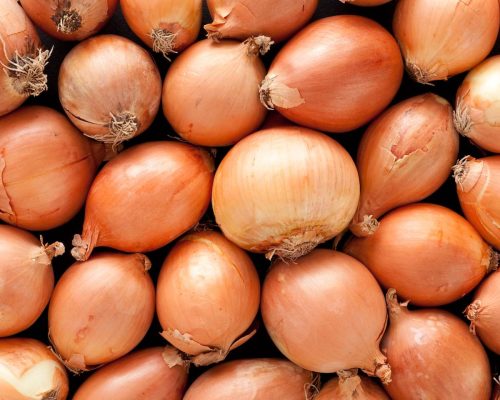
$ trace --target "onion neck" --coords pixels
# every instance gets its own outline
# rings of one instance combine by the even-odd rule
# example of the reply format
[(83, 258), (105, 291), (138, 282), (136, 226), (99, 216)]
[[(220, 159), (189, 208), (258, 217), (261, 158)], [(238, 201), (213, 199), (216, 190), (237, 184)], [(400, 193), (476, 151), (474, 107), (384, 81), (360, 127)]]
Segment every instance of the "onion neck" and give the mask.
[(458, 98), (457, 103), (456, 109), (453, 113), (453, 119), (455, 128), (459, 134), (465, 137), (469, 137), (472, 129), (473, 123), (471, 118), (469, 108), (465, 104), (462, 98)]
[(494, 250), (490, 246), (489, 251), (489, 263), (487, 271), (487, 273), (493, 272), (497, 270), (499, 265), (500, 259), (500, 254)]
[(358, 369), (351, 369), (349, 370), (342, 370), (337, 372), (339, 379), (339, 386), (341, 394), (341, 397), (347, 399), (351, 399), (355, 398), (355, 394), (358, 390), (358, 389), (361, 384), (361, 379), (358, 375)]
[(270, 48), (274, 43), (271, 38), (266, 36), (260, 35), (261, 36), (251, 37), (243, 42), (243, 46), (246, 48), (246, 52), (248, 56), (252, 56), (265, 55), (270, 49)]
[(176, 366), (180, 366), (186, 370), (187, 374), (189, 371), (190, 363), (189, 359), (185, 357), (183, 353), (171, 346), (166, 346), (162, 353), (162, 358), (169, 368), (173, 368)]
[(482, 304), (480, 300), (476, 300), (468, 306), (464, 312), (464, 313), (467, 318), (471, 323), (469, 328), (471, 332), (475, 335), (476, 333), (476, 322), (478, 318), (482, 308)]
[(468, 193), (473, 189), (480, 179), (482, 175), (484, 164), (481, 160), (478, 160), (473, 157), (468, 155), (457, 161), (456, 165), (452, 167), (453, 176), (458, 187), (462, 192)]
[(394, 288), (389, 288), (386, 294), (386, 302), (388, 310), (389, 317), (391, 322), (398, 317), (403, 313), (407, 312), (407, 308), (408, 302), (399, 303), (396, 291)]
[(374, 234), (378, 229), (380, 224), (378, 220), (372, 215), (364, 215), (362, 220), (352, 223), (350, 227), (351, 232), (358, 237), (366, 237)]
[(370, 362), (370, 368), (364, 368), (363, 371), (369, 375), (378, 377), (384, 385), (391, 383), (392, 379), (392, 375), (391, 366), (388, 364), (387, 359), (380, 351), (377, 347), (375, 355)]

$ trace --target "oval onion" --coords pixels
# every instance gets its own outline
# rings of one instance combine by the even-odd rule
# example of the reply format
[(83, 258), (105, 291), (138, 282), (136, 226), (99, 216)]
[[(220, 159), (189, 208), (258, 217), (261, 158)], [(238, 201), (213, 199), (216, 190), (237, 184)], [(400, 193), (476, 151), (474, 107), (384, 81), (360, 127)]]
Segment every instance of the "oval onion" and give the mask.
[(343, 3), (351, 4), (359, 6), (370, 6), (368, 7), (381, 5), (387, 3), (392, 0), (339, 0)]
[(357, 374), (357, 369), (338, 372), (339, 377), (332, 379), (324, 385), (318, 395), (314, 400), (329, 400), (333, 399), (338, 400), (390, 400), (384, 390), (371, 379)]

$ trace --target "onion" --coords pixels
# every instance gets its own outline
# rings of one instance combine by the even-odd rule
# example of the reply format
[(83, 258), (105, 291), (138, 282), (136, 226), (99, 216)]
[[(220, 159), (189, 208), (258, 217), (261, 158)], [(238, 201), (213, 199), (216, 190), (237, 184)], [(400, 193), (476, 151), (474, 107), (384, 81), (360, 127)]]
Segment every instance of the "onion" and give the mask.
[(0, 116), (7, 114), (17, 108), (30, 96), (37, 96), (47, 89), (47, 76), (44, 71), (52, 51), (43, 50), (41, 41), (35, 28), (16, 0), (1, 0), (0, 6)]
[(395, 40), (387, 31), (374, 21), (362, 17), (350, 15), (340, 15), (318, 20), (306, 27), (284, 46), (274, 60), (265, 79), (260, 86), (261, 101), (270, 109), (275, 109), (292, 121), (302, 125), (330, 132), (346, 132), (360, 127), (372, 119), (388, 105), (396, 93), (401, 83), (403, 68), (400, 51)]
[(348, 153), (336, 141), (321, 133), (300, 127), (284, 126), (257, 132), (247, 137), (234, 146), (222, 161), (216, 173), (212, 196), (213, 208), (217, 222), (227, 238), (246, 250), (265, 254), (270, 259), (275, 255), (282, 258), (294, 259), (306, 254), (319, 244), (333, 238), (347, 227), (356, 209), (359, 197), (359, 180), (354, 163)]
[(345, 252), (353, 256), (367, 266), (381, 284), (386, 288), (395, 287), (402, 297), (419, 306), (435, 306), (447, 304), (459, 299), (476, 287), (489, 271), (496, 269), (498, 264), (498, 256), (481, 238), (472, 226), (462, 217), (441, 205), (423, 204), (414, 204), (396, 209), (383, 218), (379, 228), (375, 234), (364, 238), (353, 238), (346, 245)]
[(81, 209), (97, 168), (104, 156), (104, 147), (100, 144), (84, 138), (63, 115), (47, 107), (33, 106), (20, 109), (0, 119), (0, 147), (2, 151), (0, 155), (0, 219), (10, 224), (30, 230), (48, 230), (66, 223)]
[(387, 3), (392, 0), (339, 0), (343, 3), (351, 4), (359, 6), (370, 6), (368, 7), (381, 5)]
[(358, 375), (357, 370), (352, 370), (342, 371), (338, 373), (339, 377), (331, 380), (323, 386), (318, 396), (313, 399), (316, 400), (329, 400), (333, 399), (344, 400), (390, 400), (384, 390), (378, 385), (374, 383), (372, 379)]
[(399, 0), (397, 4), (394, 16), (393, 25), (394, 33), (400, 45), (405, 60), (408, 73), (418, 82), (426, 84), (432, 81), (443, 80), (470, 69), (482, 61), (492, 49), (495, 43), (499, 29), (499, 0), (449, 0), (445, 1), (425, 0)]
[(131, 400), (143, 399), (152, 400), (182, 400), (187, 380), (187, 369), (181, 366), (175, 366), (171, 368), (166, 363), (173, 348), (168, 348), (155, 347), (135, 352), (104, 367), (95, 373), (83, 383), (75, 394), (72, 400), (93, 400), (98, 399)]
[(379, 344), (385, 329), (387, 315), (382, 292), (375, 279), (363, 265), (353, 258), (342, 253), (329, 250), (319, 249), (291, 264), (280, 261), (272, 266), (264, 281), (261, 303), (261, 310), (265, 326), (273, 341), (280, 351), (294, 363), (309, 370), (328, 373), (353, 368), (361, 368), (370, 375), (375, 375), (385, 383), (390, 382), (391, 370), (379, 348)]
[(477, 339), (469, 333), (465, 323), (450, 313), (437, 309), (423, 309), (416, 311), (409, 311), (404, 303), (399, 305), (393, 289), (387, 293), (390, 323), (382, 344), (382, 348), (392, 368), (392, 382), (385, 388), (393, 400), (452, 399), (464, 398), (478, 400), (489, 400), (491, 389), (490, 369), (486, 353)]
[(152, 123), (158, 111), (161, 98), (161, 79), (158, 69), (150, 55), (144, 49), (128, 39), (114, 35), (102, 35), (84, 41), (71, 50), (62, 63), (59, 75), (59, 96), (62, 106), (73, 123), (88, 136), (106, 143), (111, 143), (115, 146), (144, 132)]
[(360, 203), (350, 228), (358, 236), (366, 236), (373, 233), (378, 227), (377, 218), (395, 207), (419, 201), (432, 194), (447, 180), (451, 168), (458, 155), (459, 138), (453, 126), (452, 110), (450, 104), (444, 99), (431, 93), (410, 98), (392, 107), (370, 125), (363, 137), (359, 146), (357, 164), (360, 175), (361, 187)]
[(149, 47), (158, 53), (162, 53), (165, 58), (169, 60), (170, 53), (176, 53), (183, 50), (197, 40), (200, 29), (202, 16), (202, 0), (185, 0), (181, 1), (173, 0), (121, 0), (120, 3), (123, 15), (127, 23), (134, 33)]
[(56, 351), (69, 369), (78, 372), (115, 360), (129, 352), (140, 342), (147, 332), (153, 319), (155, 291), (152, 281), (147, 272), (151, 265), (149, 259), (141, 254), (129, 254), (102, 253), (85, 262), (73, 264), (63, 275), (57, 283), (50, 301), (48, 319), (50, 337)]
[(195, 380), (188, 390), (183, 400), (252, 400), (256, 399), (277, 400), (300, 400), (311, 399), (317, 383), (318, 376), (295, 365), (288, 361), (276, 359), (249, 359), (227, 362), (212, 368)]
[(51, 36), (60, 40), (82, 40), (96, 33), (105, 25), (115, 12), (119, 0), (19, 0), (23, 8), (36, 25)]
[(0, 392), (4, 400), (64, 400), (68, 397), (69, 385), (68, 378), (64, 367), (46, 345), (34, 339), (14, 338), (0, 340)]
[(213, 18), (213, 22), (204, 26), (209, 36), (216, 40), (230, 38), (244, 40), (252, 36), (265, 35), (270, 37), (277, 42), (285, 40), (307, 23), (314, 13), (318, 5), (318, 0), (275, 0), (271, 2), (264, 0), (208, 0), (207, 2), (210, 13)]
[(224, 41), (220, 43), (214, 43), (210, 40), (203, 40), (193, 45), (173, 63), (166, 77), (163, 90), (163, 112), (173, 128), (184, 139), (192, 143), (205, 146), (223, 146), (232, 144), (256, 130), (265, 118), (266, 110), (260, 102), (255, 90), (266, 74), (265, 66), (257, 55), (267, 52), (272, 42), (266, 37), (250, 38), (242, 44), (234, 41)]

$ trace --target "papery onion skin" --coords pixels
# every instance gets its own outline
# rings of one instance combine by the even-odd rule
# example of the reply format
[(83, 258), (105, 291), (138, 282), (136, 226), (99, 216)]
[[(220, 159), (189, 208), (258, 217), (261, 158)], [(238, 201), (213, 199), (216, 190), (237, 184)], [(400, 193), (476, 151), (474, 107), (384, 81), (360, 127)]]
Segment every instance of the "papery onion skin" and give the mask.
[(389, 2), (392, 0), (339, 0), (343, 3), (366, 7), (378, 6)]
[(443, 310), (435, 309), (422, 309), (410, 312), (405, 305), (399, 305), (392, 291), (388, 291), (390, 323), (381, 346), (392, 368), (392, 382), (384, 388), (393, 400), (452, 399), (466, 398), (477, 400), (490, 400), (491, 382), (490, 367), (486, 353), (478, 340), (469, 332), (466, 324), (455, 316)]
[(86, 138), (61, 114), (47, 107), (31, 106), (22, 108), (0, 119), (0, 147), (2, 151), (0, 158), (0, 219), (12, 225), (31, 230), (48, 230), (62, 225), (75, 216), (82, 206), (98, 166), (104, 157), (104, 146)]
[(406, 65), (406, 69), (412, 78), (423, 84), (438, 80), (444, 80), (472, 68), (483, 60), (493, 48), (499, 31), (499, 4), (497, 0), (471, 0), (467, 1), (457, 0), (438, 1), (432, 0), (399, 0), (394, 14), (393, 27), (394, 33), (400, 45)]
[(307, 26), (291, 39), (276, 56), (260, 89), (261, 100), (269, 109), (275, 109), (292, 121), (300, 125), (328, 132), (345, 132), (353, 130), (367, 123), (384, 109), (390, 102), (399, 88), (403, 74), (403, 64), (399, 48), (394, 38), (379, 24), (366, 18), (352, 15), (339, 15), (318, 20)]
[(449, 177), (450, 170), (458, 155), (459, 137), (454, 128), (451, 104), (441, 97), (428, 93), (405, 100), (392, 107), (371, 124), (363, 136), (358, 149), (357, 163), (361, 184), (361, 193), (359, 205), (350, 228), (355, 235), (362, 237), (374, 233), (378, 225), (376, 219), (393, 208), (422, 200), (437, 190)]
[(115, 360), (129, 352), (140, 342), (147, 332), (152, 322), (154, 311), (155, 292), (153, 283), (147, 272), (151, 266), (149, 259), (141, 254), (100, 253), (88, 261), (75, 263), (64, 273), (56, 285), (49, 306), (48, 320), (49, 324), (49, 335), (55, 350), (69, 369), (79, 372)]
[(299, 367), (288, 361), (278, 359), (262, 358), (260, 359), (246, 359), (227, 362), (212, 368), (197, 378), (187, 391), (183, 400), (232, 400), (236, 399), (245, 400), (261, 399), (272, 400), (302, 400), (311, 398), (316, 382), (316, 375)]
[(357, 375), (356, 369), (340, 372), (338, 377), (332, 379), (323, 385), (318, 395), (314, 400), (329, 400), (333, 399), (338, 400), (390, 400), (390, 399), (384, 390), (371, 379), (362, 375)]
[(216, 220), (226, 237), (244, 249), (259, 253), (267, 253), (268, 259), (274, 256), (293, 259), (309, 252), (320, 243), (333, 238), (347, 227), (354, 214), (359, 198), (359, 180), (354, 163), (349, 154), (335, 141), (322, 133), (301, 127), (284, 126), (260, 131), (245, 138), (234, 146), (222, 161), (216, 172), (212, 196), (212, 202)]
[(69, 386), (68, 377), (64, 367), (44, 343), (37, 340), (25, 338), (0, 339), (0, 391), (2, 399), (11, 400), (64, 400), (68, 397)]
[(274, 42), (279, 42), (288, 38), (308, 22), (314, 13), (318, 5), (318, 0), (275, 0), (271, 2), (264, 0), (207, 0), (207, 6), (213, 18), (213, 22), (204, 26), (209, 36), (216, 40), (231, 38), (235, 39), (244, 40), (251, 36), (262, 35), (269, 36)]
[(209, 206), (213, 179), (214, 165), (213, 160), (207, 152), (198, 148), (178, 142), (148, 142), (128, 149), (109, 162), (99, 173), (93, 183), (88, 195), (82, 236), (76, 235), (73, 241), (72, 255), (81, 262), (88, 258), (95, 247), (104, 246), (127, 252), (145, 252), (155, 250), (167, 244), (197, 224)]
[(362, 238), (353, 237), (345, 246), (344, 251), (359, 260), (370, 269), (381, 285), (387, 288), (394, 287), (403, 298), (418, 306), (435, 306), (447, 304), (459, 299), (476, 287), (489, 271), (497, 268), (498, 260), (494, 252), (480, 236), (470, 223), (454, 211), (438, 205), (419, 203), (398, 208), (390, 212), (381, 220), (379, 228), (373, 235)]

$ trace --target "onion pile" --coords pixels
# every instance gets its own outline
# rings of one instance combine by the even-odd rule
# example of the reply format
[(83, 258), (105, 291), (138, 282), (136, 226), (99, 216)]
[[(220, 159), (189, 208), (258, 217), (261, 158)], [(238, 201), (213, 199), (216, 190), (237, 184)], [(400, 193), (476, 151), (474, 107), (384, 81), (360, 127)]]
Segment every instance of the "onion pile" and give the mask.
[(350, 370), (338, 372), (339, 377), (331, 380), (323, 386), (317, 397), (313, 400), (329, 400), (333, 399), (344, 400), (390, 400), (384, 390), (371, 379), (363, 376), (358, 375), (357, 371), (356, 369)]

